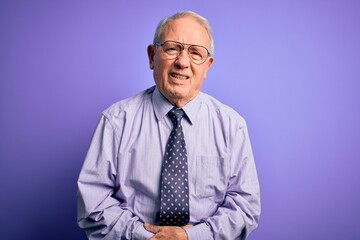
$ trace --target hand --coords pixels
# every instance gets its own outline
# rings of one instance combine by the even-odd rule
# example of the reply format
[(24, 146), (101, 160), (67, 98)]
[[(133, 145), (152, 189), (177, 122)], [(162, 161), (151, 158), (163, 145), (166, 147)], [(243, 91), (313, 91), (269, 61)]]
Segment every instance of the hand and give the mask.
[(161, 239), (168, 240), (187, 240), (187, 235), (184, 229), (191, 227), (193, 226), (190, 224), (181, 227), (175, 226), (160, 226), (152, 225), (148, 223), (144, 223), (144, 228), (148, 231), (154, 233), (154, 236), (149, 239), (150, 240), (163, 240)]

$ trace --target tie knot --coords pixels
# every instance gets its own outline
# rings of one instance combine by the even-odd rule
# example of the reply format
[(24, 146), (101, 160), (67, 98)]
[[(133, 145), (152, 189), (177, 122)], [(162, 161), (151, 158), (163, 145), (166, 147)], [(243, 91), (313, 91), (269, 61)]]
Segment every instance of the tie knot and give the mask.
[(169, 116), (174, 125), (174, 127), (179, 127), (177, 126), (181, 124), (181, 120), (185, 114), (183, 110), (180, 108), (175, 108), (175, 107), (169, 111), (167, 115)]

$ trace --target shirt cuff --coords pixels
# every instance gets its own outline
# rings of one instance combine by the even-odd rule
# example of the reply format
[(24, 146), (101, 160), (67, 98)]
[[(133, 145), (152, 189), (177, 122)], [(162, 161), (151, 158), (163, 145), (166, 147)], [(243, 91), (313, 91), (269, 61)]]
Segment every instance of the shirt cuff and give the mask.
[(205, 223), (201, 223), (194, 226), (193, 227), (187, 228), (185, 230), (187, 234), (188, 240), (199, 240), (203, 239), (206, 240), (213, 239), (213, 235), (210, 227)]
[(133, 235), (132, 239), (135, 240), (146, 240), (152, 237), (154, 234), (146, 230), (141, 222), (139, 222), (135, 227), (132, 235)]

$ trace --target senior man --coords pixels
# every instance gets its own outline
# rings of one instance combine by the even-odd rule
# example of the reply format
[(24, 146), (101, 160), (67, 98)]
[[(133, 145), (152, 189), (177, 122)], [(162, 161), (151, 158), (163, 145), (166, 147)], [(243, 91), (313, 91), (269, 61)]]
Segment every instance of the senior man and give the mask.
[(78, 225), (85, 230), (89, 239), (241, 239), (245, 239), (257, 227), (260, 214), (260, 198), (259, 185), (252, 151), (245, 121), (237, 112), (208, 95), (199, 91), (214, 60), (213, 53), (214, 44), (209, 23), (205, 18), (193, 12), (188, 11), (178, 13), (161, 21), (156, 30), (153, 42), (147, 49), (149, 63), (156, 85), (130, 98), (117, 102), (103, 112), (93, 137), (78, 180)]

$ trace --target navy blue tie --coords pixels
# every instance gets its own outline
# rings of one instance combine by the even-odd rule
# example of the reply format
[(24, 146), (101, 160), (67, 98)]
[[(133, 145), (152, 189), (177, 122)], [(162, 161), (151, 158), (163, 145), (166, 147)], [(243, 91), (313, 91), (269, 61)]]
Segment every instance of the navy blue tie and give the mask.
[(181, 120), (185, 114), (182, 109), (173, 108), (167, 115), (169, 116), (173, 124), (173, 128), (169, 137), (165, 150), (162, 169), (161, 184), (161, 195), (160, 218), (160, 225), (165, 226), (183, 226), (189, 223), (189, 198), (188, 175), (188, 168), (186, 147), (181, 124)]

